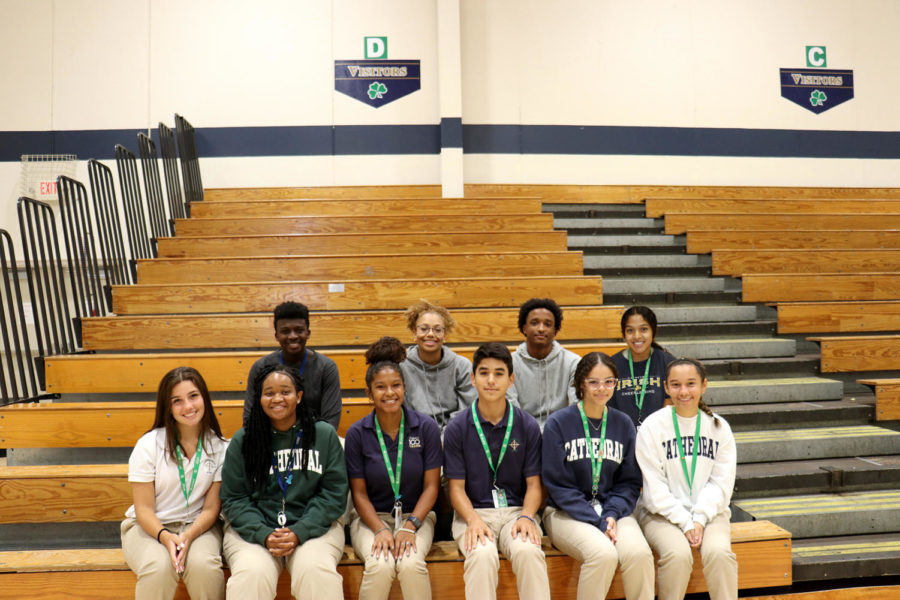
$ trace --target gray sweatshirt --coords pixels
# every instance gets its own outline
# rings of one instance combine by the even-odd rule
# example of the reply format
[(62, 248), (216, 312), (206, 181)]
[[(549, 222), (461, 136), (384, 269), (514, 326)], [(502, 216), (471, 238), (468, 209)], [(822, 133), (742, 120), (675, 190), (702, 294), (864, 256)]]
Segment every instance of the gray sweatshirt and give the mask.
[(537, 419), (542, 429), (550, 413), (577, 402), (573, 385), (575, 370), (580, 358), (577, 354), (563, 348), (558, 342), (554, 341), (550, 353), (543, 359), (536, 359), (528, 354), (526, 342), (521, 343), (512, 355), (515, 384), (508, 389), (507, 398)]
[(477, 398), (477, 392), (471, 384), (472, 365), (468, 359), (455, 353), (445, 345), (442, 349), (442, 357), (437, 365), (429, 365), (422, 361), (418, 354), (418, 346), (411, 346), (407, 351), (407, 359), (401, 363), (406, 388), (405, 403), (414, 409), (434, 418), (442, 433), (445, 426), (456, 413), (469, 407)]

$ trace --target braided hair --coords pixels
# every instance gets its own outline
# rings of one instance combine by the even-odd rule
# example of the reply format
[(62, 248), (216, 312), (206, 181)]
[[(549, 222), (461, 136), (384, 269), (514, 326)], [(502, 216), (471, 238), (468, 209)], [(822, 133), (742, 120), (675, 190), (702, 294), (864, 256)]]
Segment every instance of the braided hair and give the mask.
[[(701, 380), (704, 382), (708, 380), (706, 369), (700, 361), (692, 358), (679, 358), (667, 364), (665, 375), (667, 380), (672, 369), (677, 366), (689, 365), (693, 366)], [(698, 403), (698, 408), (709, 416), (712, 420), (715, 427), (719, 427), (719, 420), (701, 397)]]
[[(263, 411), (261, 399), (263, 384), (267, 377), (274, 373), (283, 373), (291, 379), (298, 394), (303, 392), (302, 378), (295, 368), (287, 365), (277, 364), (264, 366), (254, 381), (255, 398), (246, 427), (242, 450), (245, 472), (252, 486), (261, 492), (268, 485), (272, 451), (272, 426), (268, 416)], [(297, 420), (303, 433), (301, 440), (301, 462), (300, 469), (306, 474), (309, 453), (315, 443), (315, 421), (311, 412), (301, 397), (296, 410)]]

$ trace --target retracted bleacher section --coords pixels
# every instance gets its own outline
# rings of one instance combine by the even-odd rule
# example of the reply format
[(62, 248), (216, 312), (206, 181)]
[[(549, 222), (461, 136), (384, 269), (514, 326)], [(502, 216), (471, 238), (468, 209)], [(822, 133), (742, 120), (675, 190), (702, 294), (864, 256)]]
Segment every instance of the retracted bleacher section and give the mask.
[[(311, 307), (312, 345), (337, 361), (345, 400), (340, 433), (371, 409), (363, 391), (364, 347), (382, 334), (408, 339), (401, 312), (423, 296), (450, 308), (459, 323), (449, 342), (465, 356), (484, 339), (517, 344), (516, 307), (531, 296), (555, 297), (567, 312), (560, 339), (580, 355), (595, 349), (611, 353), (622, 347), (617, 327), (623, 306), (603, 304), (602, 277), (583, 275), (581, 253), (568, 250), (565, 233), (553, 229), (553, 217), (541, 213), (541, 203), (641, 203), (646, 194), (684, 194), (687, 189), (569, 186), (468, 186), (465, 199), (437, 199), (437, 186), (365, 188), (284, 188), (245, 190), (202, 190), (192, 126), (177, 116), (185, 204), (171, 188), (179, 173), (171, 159), (171, 131), (159, 126), (169, 204), (163, 208), (152, 175), (156, 152), (141, 139), (141, 160), (153, 223), (143, 229), (125, 220), (128, 233), (137, 237), (126, 255), (111, 176), (92, 164), (93, 212), (79, 190), (79, 219), (98, 224), (81, 230), (72, 243), (98, 239), (97, 270), (69, 261), (78, 273), (67, 278), (61, 252), (32, 253), (33, 297), (47, 287), (52, 296), (36, 310), (46, 312), (39, 351), (40, 385), (18, 391), (11, 400), (36, 400), (42, 393), (58, 397), (54, 402), (12, 404), (0, 410), (0, 443), (11, 452), (0, 479), (0, 526), (22, 534), (51, 522), (76, 535), (100, 524), (101, 537), (112, 532), (132, 499), (124, 459), (152, 419), (154, 391), (163, 372), (187, 363), (200, 369), (214, 394), (214, 407), (227, 435), (239, 428), (243, 392), (250, 365), (274, 345), (270, 309), (285, 299), (303, 301)], [(63, 538), (50, 547), (26, 546), (0, 553), (0, 588), (18, 598), (48, 597), (64, 590), (74, 597), (117, 598), (130, 595), (135, 579), (108, 534), (104, 545), (80, 548)], [(732, 524), (733, 543), (739, 558), (740, 588), (780, 588), (792, 583), (792, 535), (774, 523), (759, 520)], [(430, 573), (443, 598), (463, 598), (461, 558), (452, 542), (437, 542), (429, 557)], [(579, 564), (545, 544), (555, 598), (574, 598)], [(340, 567), (347, 597), (355, 599), (363, 568), (349, 548)], [(19, 214), (41, 211), (43, 232), (56, 231), (49, 208), (23, 199)], [(119, 177), (134, 172), (127, 185), (140, 195), (133, 155), (124, 154)], [(502, 560), (500, 598), (516, 597), (508, 563)], [(689, 592), (705, 591), (698, 555)], [(617, 574), (609, 598), (625, 596)], [(47, 235), (29, 237), (29, 244), (45, 245)], [(28, 464), (34, 455), (59, 464)], [(86, 462), (95, 456), (108, 456), (109, 464)], [(84, 298), (52, 298), (75, 290)], [(283, 577), (278, 598), (289, 597)]]

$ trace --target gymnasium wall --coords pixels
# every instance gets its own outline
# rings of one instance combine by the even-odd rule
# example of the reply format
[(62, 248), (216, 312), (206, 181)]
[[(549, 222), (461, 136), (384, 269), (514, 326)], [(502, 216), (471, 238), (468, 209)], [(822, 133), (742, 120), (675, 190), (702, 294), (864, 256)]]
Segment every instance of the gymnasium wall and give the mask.
[[(14, 229), (20, 154), (76, 152), (80, 159), (111, 157), (114, 142), (136, 149), (135, 134), (182, 113), (196, 126), (206, 186), (402, 184), (440, 183), (441, 117), (456, 116), (442, 109), (438, 72), (438, 3), (459, 3), (462, 77), (453, 83), (461, 94), (465, 182), (874, 186), (900, 186), (900, 85), (893, 64), (900, 52), (900, 4), (893, 0), (821, 1), (700, 0), (623, 2), (615, 0), (400, 0), (366, 1), (225, 0), (0, 0), (0, 71), (4, 91), (0, 99), (0, 227)], [(333, 60), (363, 58), (363, 36), (387, 36), (389, 59), (421, 59), (423, 89), (377, 109), (334, 91)], [(828, 67), (855, 70), (855, 98), (818, 116), (780, 97), (778, 68), (804, 67), (806, 45), (826, 45)], [(78, 177), (87, 180), (82, 161)]]

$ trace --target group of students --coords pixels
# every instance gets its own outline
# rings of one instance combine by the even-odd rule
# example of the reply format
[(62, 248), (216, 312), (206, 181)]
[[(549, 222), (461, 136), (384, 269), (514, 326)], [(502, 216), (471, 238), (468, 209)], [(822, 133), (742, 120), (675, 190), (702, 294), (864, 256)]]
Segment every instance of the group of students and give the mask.
[[(550, 586), (541, 542), (544, 529), (553, 545), (581, 563), (577, 598), (604, 598), (619, 566), (627, 599), (653, 599), (656, 581), (661, 599), (683, 598), (692, 570), (692, 548), (698, 548), (712, 600), (737, 598), (737, 562), (731, 549), (729, 508), (736, 468), (735, 441), (727, 423), (703, 403), (708, 376), (700, 362), (673, 357), (655, 342), (657, 319), (649, 307), (630, 307), (621, 318), (625, 349), (611, 357), (594, 351), (581, 358), (554, 341), (563, 321), (562, 309), (551, 299), (531, 299), (520, 307), (518, 325), (526, 340), (512, 353), (500, 342), (479, 345), (471, 362), (443, 344), (456, 323), (445, 308), (423, 301), (407, 310), (407, 323), (416, 343), (407, 350), (397, 338), (380, 338), (366, 351), (366, 390), (374, 411), (350, 426), (343, 445), (336, 432), (341, 410), (340, 386), (335, 362), (305, 346), (310, 334), (308, 309), (299, 303), (284, 303), (275, 309), (275, 336), (282, 348), (256, 362), (251, 369), (242, 427), (228, 443), (222, 436), (203, 377), (191, 367), (175, 368), (160, 381), (154, 425), (137, 443), (128, 465), (135, 498), (121, 529), (125, 559), (138, 576), (135, 598), (172, 598), (180, 577), (192, 598), (275, 598), (279, 572), (288, 568), (294, 598), (344, 598), (338, 567), (348, 522), (351, 544), (365, 564), (359, 598), (386, 599), (396, 578), (407, 599), (433, 597), (425, 559), (434, 539), (437, 506), (452, 506), (451, 534), (464, 558), (464, 591), (469, 599), (496, 598), (500, 552), (510, 560), (521, 599), (550, 599)], [(221, 557), (232, 571), (226, 589)], [(658, 577), (655, 566), (651, 548), (659, 554)]]

